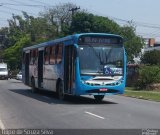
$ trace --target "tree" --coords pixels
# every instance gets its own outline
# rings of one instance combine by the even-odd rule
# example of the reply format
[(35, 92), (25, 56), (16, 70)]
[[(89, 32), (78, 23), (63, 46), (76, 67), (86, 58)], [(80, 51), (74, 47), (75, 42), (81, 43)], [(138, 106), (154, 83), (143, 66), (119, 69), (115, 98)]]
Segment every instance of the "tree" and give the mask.
[(78, 13), (74, 15), (73, 18), (70, 29), (70, 32), (71, 34), (76, 33), (87, 32), (91, 32), (92, 30), (92, 26), (91, 26), (93, 23), (93, 16), (92, 14), (82, 13)]
[(12, 19), (9, 20), (9, 36), (11, 43), (9, 44), (14, 45), (17, 40), (25, 35), (30, 35), (31, 39), (31, 41), (35, 42), (41, 38), (46, 39), (54, 38), (55, 36), (55, 27), (54, 27), (48, 23), (48, 22), (45, 18), (39, 17), (36, 18), (32, 16), (30, 16), (25, 12), (23, 12), (23, 16), (15, 15), (12, 16)]
[[(129, 25), (122, 27), (112, 20), (106, 17), (99, 16), (88, 13), (85, 11), (79, 11), (72, 15), (71, 9), (76, 7), (76, 5), (69, 3), (65, 3), (67, 4), (60, 4), (51, 8), (46, 9), (44, 12), (40, 13), (40, 16), (38, 17), (29, 16), (26, 12), (22, 12), (23, 14), (22, 16), (13, 14), (11, 19), (8, 20), (9, 24), (9, 28), (0, 29), (0, 34), (5, 35), (0, 41), (6, 50), (4, 55), (7, 60), (11, 61), (9, 57), (9, 53), (14, 54), (13, 52), (15, 52), (17, 44), (20, 45), (19, 42), (23, 41), (25, 37), (29, 38), (30, 43), (29, 45), (37, 44), (37, 43), (51, 39), (75, 33), (91, 32), (106, 33), (119, 34), (126, 39), (127, 39), (124, 45), (127, 52), (128, 60), (131, 61), (133, 60), (133, 57), (139, 53), (143, 45), (143, 40), (139, 37), (137, 36), (135, 32), (135, 28), (131, 25)], [(19, 57), (17, 54), (21, 52), (18, 52), (15, 56), (15, 59), (18, 59)]]
[(78, 13), (74, 15), (71, 25), (70, 29), (70, 33), (76, 33), (91, 32), (110, 33), (114, 33), (118, 32), (119, 34), (120, 26), (113, 21), (108, 19), (108, 18), (100, 16), (96, 16), (92, 14), (84, 12), (78, 12)]
[(23, 47), (31, 45), (36, 44), (43, 41), (55, 38), (55, 31), (54, 33), (55, 27), (51, 26), (45, 18), (40, 17), (36, 17), (30, 16), (25, 12), (23, 12), (23, 16), (13, 14), (11, 19), (8, 20), (9, 24), (9, 27), (7, 28), (2, 28), (0, 31), (5, 37), (1, 41), (4, 45), (5, 46), (1, 49), (5, 49), (1, 55), (0, 57), (5, 59), (11, 67), (12, 69), (14, 65), (17, 65), (19, 68), (20, 62), (20, 57), (22, 53), (21, 51)]
[(4, 59), (7, 60), (8, 66), (9, 64), (10, 69), (21, 69), (22, 55), (22, 51), (23, 47), (25, 47), (31, 44), (30, 42), (30, 38), (25, 36), (25, 37), (19, 39), (19, 41), (17, 41), (15, 45), (6, 49), (5, 50), (3, 54)]
[(80, 12), (76, 14), (75, 14), (72, 21), (70, 29), (70, 34), (76, 33), (87, 32), (98, 32), (102, 33), (103, 32), (105, 33), (118, 34), (120, 35), (126, 40), (125, 43), (124, 43), (127, 54), (127, 57), (128, 61), (133, 61), (134, 56), (138, 56), (137, 55), (140, 51), (141, 53), (141, 49), (143, 46), (144, 45), (143, 40), (142, 38), (136, 35), (135, 28), (130, 22), (130, 24), (123, 27), (119, 26), (117, 23), (112, 20), (109, 19), (109, 18), (98, 16), (96, 16), (92, 14), (84, 12)]
[(127, 54), (127, 57), (128, 61), (133, 62), (134, 55), (135, 56), (136, 56), (140, 53), (142, 48), (144, 44), (143, 38), (140, 37), (136, 35), (135, 28), (132, 24), (128, 24), (130, 25), (127, 25), (123, 27), (121, 27), (120, 35), (125, 39), (125, 43), (124, 43)]
[(66, 3), (64, 4), (60, 4), (55, 6), (51, 8), (47, 8), (45, 11), (40, 13), (40, 17), (41, 16), (47, 20), (51, 25), (56, 27), (56, 33), (58, 37), (61, 34), (66, 33), (67, 30), (68, 32), (68, 28), (71, 22), (72, 18), (72, 14), (69, 10), (74, 7), (77, 6), (71, 3)]

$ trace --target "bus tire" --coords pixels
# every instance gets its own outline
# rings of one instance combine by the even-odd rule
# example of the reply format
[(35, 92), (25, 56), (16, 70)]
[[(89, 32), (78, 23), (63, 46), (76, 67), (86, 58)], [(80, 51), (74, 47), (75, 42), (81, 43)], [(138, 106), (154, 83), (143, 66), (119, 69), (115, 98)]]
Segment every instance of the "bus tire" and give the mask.
[(35, 79), (33, 78), (32, 77), (31, 81), (32, 93), (36, 93), (38, 89), (35, 87)]
[(58, 94), (58, 98), (61, 100), (64, 100), (65, 97), (64, 90), (63, 82), (61, 80), (58, 84), (58, 92), (57, 90)]
[(94, 96), (96, 102), (101, 102), (103, 100), (104, 96), (105, 95), (94, 95)]

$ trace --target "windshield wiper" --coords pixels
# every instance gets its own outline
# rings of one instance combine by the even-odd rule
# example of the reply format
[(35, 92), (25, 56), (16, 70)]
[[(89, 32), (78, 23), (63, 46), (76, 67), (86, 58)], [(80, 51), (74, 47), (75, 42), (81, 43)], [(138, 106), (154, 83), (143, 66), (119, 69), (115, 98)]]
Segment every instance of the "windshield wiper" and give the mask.
[(104, 65), (105, 64), (104, 61), (103, 62), (100, 55), (100, 51), (99, 54), (100, 65)]
[(97, 53), (93, 46), (91, 45), (88, 46), (91, 47), (93, 51), (96, 56), (100, 61), (100, 63), (102, 66), (104, 62), (103, 62), (101, 58), (100, 53)]

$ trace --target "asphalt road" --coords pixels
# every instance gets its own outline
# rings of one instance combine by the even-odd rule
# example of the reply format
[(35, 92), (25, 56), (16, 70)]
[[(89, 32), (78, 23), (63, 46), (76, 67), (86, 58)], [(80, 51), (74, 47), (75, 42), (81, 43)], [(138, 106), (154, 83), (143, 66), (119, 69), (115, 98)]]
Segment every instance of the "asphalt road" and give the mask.
[(106, 97), (102, 103), (98, 104), (95, 103), (93, 98), (88, 96), (84, 97), (67, 97), (67, 101), (61, 101), (57, 99), (54, 93), (50, 92), (40, 92), (36, 94), (31, 93), (30, 88), (26, 86), (20, 81), (11, 79), (12, 80), (0, 80), (0, 128), (11, 129), (23, 128), (50, 129), (50, 128), (55, 129), (145, 129), (143, 128), (160, 129), (160, 103), (138, 99), (131, 98), (122, 96), (110, 96)]

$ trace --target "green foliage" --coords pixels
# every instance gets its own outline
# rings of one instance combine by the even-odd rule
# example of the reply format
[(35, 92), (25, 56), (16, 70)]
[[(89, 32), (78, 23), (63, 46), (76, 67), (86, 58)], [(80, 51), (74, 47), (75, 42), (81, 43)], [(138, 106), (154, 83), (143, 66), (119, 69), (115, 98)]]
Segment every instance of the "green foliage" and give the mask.
[(94, 15), (85, 13), (81, 12), (83, 13), (78, 13), (74, 15), (72, 21), (70, 29), (70, 32), (71, 34), (76, 33), (87, 32), (91, 32), (91, 27), (92, 29), (91, 25), (93, 22), (93, 16)]
[(160, 83), (160, 67), (158, 66), (141, 66), (139, 70), (139, 78), (136, 84), (136, 88), (139, 89), (146, 89), (147, 87), (148, 86), (154, 83)]
[(156, 101), (160, 102), (160, 93), (158, 90), (157, 92), (153, 91), (146, 91), (144, 90), (138, 91), (134, 89), (130, 90), (127, 89), (127, 91), (126, 89), (124, 95), (127, 96), (136, 98), (149, 100)]
[(66, 33), (67, 34), (68, 34), (69, 26), (70, 28), (70, 23), (72, 20), (72, 12), (69, 10), (76, 7), (77, 6), (71, 3), (67, 3), (61, 4), (61, 3), (51, 8), (46, 8), (45, 11), (40, 13), (40, 15), (41, 17), (46, 19), (48, 23), (52, 26), (54, 26), (54, 29), (56, 37), (58, 36), (58, 37), (63, 35), (64, 37)]
[(128, 26), (121, 27), (115, 22), (114, 21), (107, 18), (106, 17), (96, 16), (95, 15), (83, 12), (81, 12), (76, 14), (75, 14), (72, 21), (70, 29), (70, 34), (76, 33), (93, 32), (106, 33), (119, 34), (125, 39), (126, 39), (125, 43), (124, 43), (127, 54), (127, 57), (128, 61), (133, 61), (134, 56), (138, 55), (139, 52), (141, 52), (141, 49), (143, 46), (144, 45), (143, 40), (142, 38), (137, 36), (135, 32), (135, 27), (132, 26), (132, 24), (126, 25)]
[(78, 12), (80, 13), (75, 14), (72, 21), (70, 29), (70, 32), (71, 34), (76, 33), (94, 32), (101, 33), (119, 33), (120, 29), (120, 26), (113, 21), (105, 17), (97, 16), (96, 16), (92, 14), (83, 12)]
[(135, 55), (136, 57), (141, 51), (141, 50), (144, 44), (143, 39), (141, 37), (137, 36), (135, 32), (135, 28), (130, 24), (130, 25), (122, 27), (120, 33), (121, 36), (126, 40), (125, 43), (124, 43), (127, 54), (127, 57), (128, 61), (132, 62)]
[(52, 24), (51, 26), (46, 19), (41, 17), (36, 17), (30, 16), (25, 12), (23, 12), (23, 16), (13, 14), (11, 19), (8, 20), (9, 25), (8, 29), (7, 27), (3, 28), (0, 29), (0, 34), (3, 35), (4, 35), (2, 39), (0, 39), (0, 43), (2, 44), (4, 49), (12, 46), (18, 41), (25, 36), (29, 36), (32, 42), (36, 42), (37, 40), (44, 39), (44, 40), (47, 39), (55, 38), (55, 28)]
[(26, 37), (22, 37), (24, 38), (19, 39), (19, 41), (17, 41), (15, 45), (10, 47), (6, 49), (5, 50), (3, 54), (4, 58), (6, 59), (8, 64), (11, 70), (12, 69), (18, 69), (16, 68), (20, 69), (21, 68), (22, 52), (23, 47), (25, 47), (29, 45), (30, 43), (30, 38)]
[(39, 17), (34, 17), (29, 15), (25, 12), (21, 12), (24, 14), (22, 16), (13, 14), (12, 18), (8, 20), (9, 27), (4, 28), (0, 29), (0, 34), (5, 35), (0, 41), (3, 47), (1, 51), (4, 51), (3, 56), (0, 53), (0, 57), (4, 57), (8, 61), (10, 65), (15, 67), (15, 65), (19, 66), (20, 64), (21, 49), (27, 45), (33, 45), (40, 42), (49, 40), (75, 33), (93, 32), (102, 33), (106, 33), (119, 34), (127, 40), (125, 43), (125, 48), (127, 52), (128, 60), (131, 61), (133, 60), (133, 57), (139, 53), (143, 45), (142, 39), (135, 34), (135, 28), (131, 24), (126, 26), (122, 27), (112, 20), (106, 17), (99, 16), (88, 13), (83, 11), (71, 13), (70, 9), (75, 7), (76, 5), (69, 3), (64, 4), (60, 4), (51, 8), (47, 9), (41, 13)]
[(151, 51), (145, 52), (141, 58), (141, 62), (145, 64), (152, 65), (160, 65), (160, 50), (155, 50)]
[(22, 48), (26, 46), (32, 45), (40, 42), (48, 40), (55, 37), (54, 30), (55, 30), (54, 26), (50, 25), (45, 18), (39, 17), (36, 18), (32, 16), (30, 16), (25, 12), (23, 12), (23, 16), (15, 15), (12, 16), (12, 19), (9, 20), (9, 27), (0, 29), (0, 34), (6, 35), (4, 36), (6, 37), (2, 39), (1, 42), (3, 45), (2, 51), (5, 53), (1, 54), (0, 53), (0, 57), (4, 59), (7, 61), (11, 69), (19, 68), (21, 64), (20, 61), (21, 63)]

